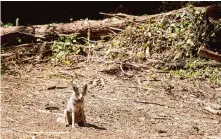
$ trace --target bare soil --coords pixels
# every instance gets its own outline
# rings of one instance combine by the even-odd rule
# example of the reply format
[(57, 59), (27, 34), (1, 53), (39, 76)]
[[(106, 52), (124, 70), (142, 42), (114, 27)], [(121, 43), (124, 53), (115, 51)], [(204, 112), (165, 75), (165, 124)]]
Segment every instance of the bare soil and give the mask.
[[(217, 103), (221, 96), (221, 89), (217, 86), (211, 84), (206, 81), (174, 78), (168, 78), (168, 73), (162, 73), (154, 71), (150, 74), (150, 70), (142, 71), (127, 71), (127, 73), (133, 74), (133, 77), (129, 77), (122, 73), (112, 75), (100, 71), (111, 68), (112, 64), (102, 63), (85, 63), (81, 62), (74, 68), (63, 66), (53, 66), (47, 63), (34, 65), (28, 64), (22, 66), (12, 73), (4, 73), (1, 77), (1, 133), (2, 139), (31, 139), (41, 139), (45, 138), (62, 139), (77, 139), (75, 138), (89, 139), (98, 138), (113, 139), (126, 138), (124, 139), (147, 138), (155, 139), (166, 138), (190, 138), (194, 139), (209, 138), (221, 138), (221, 116), (210, 113), (204, 108), (211, 103)], [(71, 95), (68, 91), (70, 88), (70, 83), (72, 76), (75, 81), (81, 84), (85, 82), (89, 85), (89, 91), (85, 99), (85, 110), (87, 121), (91, 127), (83, 127), (77, 126), (73, 129), (65, 126), (61, 119), (68, 99)]]

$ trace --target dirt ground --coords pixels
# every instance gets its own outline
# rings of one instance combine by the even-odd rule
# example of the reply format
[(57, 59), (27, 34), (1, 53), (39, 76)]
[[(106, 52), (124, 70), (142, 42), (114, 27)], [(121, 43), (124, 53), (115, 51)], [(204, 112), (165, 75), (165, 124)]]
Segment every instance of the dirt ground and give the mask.
[[(217, 103), (221, 95), (221, 88), (205, 81), (173, 78), (168, 78), (168, 73), (154, 72), (150, 74), (150, 70), (142, 71), (126, 71), (135, 76), (131, 77), (126, 76), (122, 73), (111, 75), (101, 71), (105, 69), (109, 69), (113, 65), (106, 63), (80, 63), (74, 68), (63, 66), (52, 66), (49, 64), (45, 63), (36, 65), (28, 64), (17, 69), (16, 73), (4, 73), (1, 77), (1, 133), (2, 139), (41, 139), (45, 138), (62, 139), (94, 139), (119, 139), (123, 138), (127, 139), (144, 138), (158, 139), (183, 138), (201, 139), (202, 138), (221, 138), (221, 116), (210, 113), (204, 108), (211, 103)], [(68, 92), (72, 78), (80, 84), (85, 82), (89, 84), (88, 93), (85, 99), (85, 114), (90, 127), (82, 127), (76, 126), (76, 128), (66, 127), (61, 120), (63, 111), (65, 108), (67, 101), (71, 94)]]

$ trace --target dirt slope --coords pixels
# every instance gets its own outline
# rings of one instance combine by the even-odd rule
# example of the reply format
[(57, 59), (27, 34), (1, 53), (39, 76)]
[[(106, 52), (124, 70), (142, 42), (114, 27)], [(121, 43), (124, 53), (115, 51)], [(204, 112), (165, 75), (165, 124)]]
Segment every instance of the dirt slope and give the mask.
[[(71, 68), (63, 66), (51, 66), (50, 64), (26, 65), (17, 70), (17, 74), (3, 74), (1, 78), (1, 133), (2, 139), (31, 138), (36, 139), (50, 138), (57, 139), (73, 139), (80, 138), (84, 139), (103, 138), (115, 139), (123, 138), (127, 139), (144, 138), (160, 139), (161, 138), (210, 138), (214, 137), (221, 138), (221, 116), (212, 114), (203, 108), (210, 102), (215, 104), (221, 95), (221, 92), (217, 86), (212, 85), (205, 81), (183, 79), (171, 79), (167, 78), (168, 74), (153, 72), (151, 77), (148, 71), (128, 71), (136, 75), (130, 78), (121, 74), (117, 75), (108, 75), (100, 70), (107, 69), (112, 65), (103, 63), (94, 63), (88, 64), (84, 63), (80, 63), (77, 68)], [(62, 88), (63, 87), (68, 87), (71, 80), (71, 75), (74, 75), (74, 80), (80, 83), (85, 82), (89, 83), (89, 91), (86, 97), (85, 108), (86, 118), (91, 127), (77, 127), (74, 129), (65, 126), (62, 122), (56, 121), (61, 118), (70, 94), (68, 91), (71, 88)], [(52, 107), (58, 108), (50, 111), (45, 108)], [(54, 86), (61, 87), (61, 88), (49, 89), (48, 88)]]

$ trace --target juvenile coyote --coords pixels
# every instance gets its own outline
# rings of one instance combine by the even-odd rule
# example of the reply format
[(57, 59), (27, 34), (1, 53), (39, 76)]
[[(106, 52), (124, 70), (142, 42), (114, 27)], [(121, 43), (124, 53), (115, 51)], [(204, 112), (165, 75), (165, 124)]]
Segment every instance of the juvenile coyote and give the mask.
[(86, 119), (84, 111), (84, 96), (86, 95), (87, 91), (87, 84), (84, 85), (82, 89), (79, 89), (73, 81), (72, 84), (72, 94), (69, 100), (68, 99), (67, 107), (64, 111), (64, 115), (65, 121), (66, 126), (71, 125), (72, 125), (72, 129), (73, 128), (76, 126), (73, 124), (77, 123), (79, 125), (88, 126), (86, 122)]

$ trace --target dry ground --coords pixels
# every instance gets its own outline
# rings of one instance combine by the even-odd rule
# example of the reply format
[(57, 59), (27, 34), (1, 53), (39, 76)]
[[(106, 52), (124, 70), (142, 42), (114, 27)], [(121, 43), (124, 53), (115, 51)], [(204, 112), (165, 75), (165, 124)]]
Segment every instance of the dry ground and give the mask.
[[(2, 139), (22, 139), (26, 138), (41, 139), (45, 138), (66, 139), (78, 138), (87, 139), (96, 138), (115, 139), (124, 138), (128, 139), (143, 138), (185, 138), (221, 138), (221, 116), (212, 114), (203, 108), (209, 103), (216, 103), (221, 96), (221, 92), (219, 87), (212, 85), (205, 81), (185, 79), (174, 79), (167, 78), (168, 73), (162, 73), (154, 72), (151, 74), (146, 71), (128, 71), (136, 75), (130, 78), (122, 74), (114, 75), (110, 75), (100, 71), (111, 67), (111, 64), (99, 63), (79, 63), (78, 68), (72, 68), (63, 66), (52, 66), (49, 64), (43, 64), (33, 65), (29, 64), (25, 65), (16, 71), (18, 73), (6, 73), (1, 76), (1, 133)], [(71, 76), (74, 76), (74, 80), (80, 83), (87, 82), (89, 86), (89, 91), (85, 100), (85, 110), (87, 121), (91, 127), (77, 127), (73, 129), (70, 127), (65, 127), (64, 123), (58, 121), (61, 117), (70, 94), (68, 93)], [(48, 108), (55, 108), (49, 111)], [(59, 88), (52, 88), (56, 86)]]

